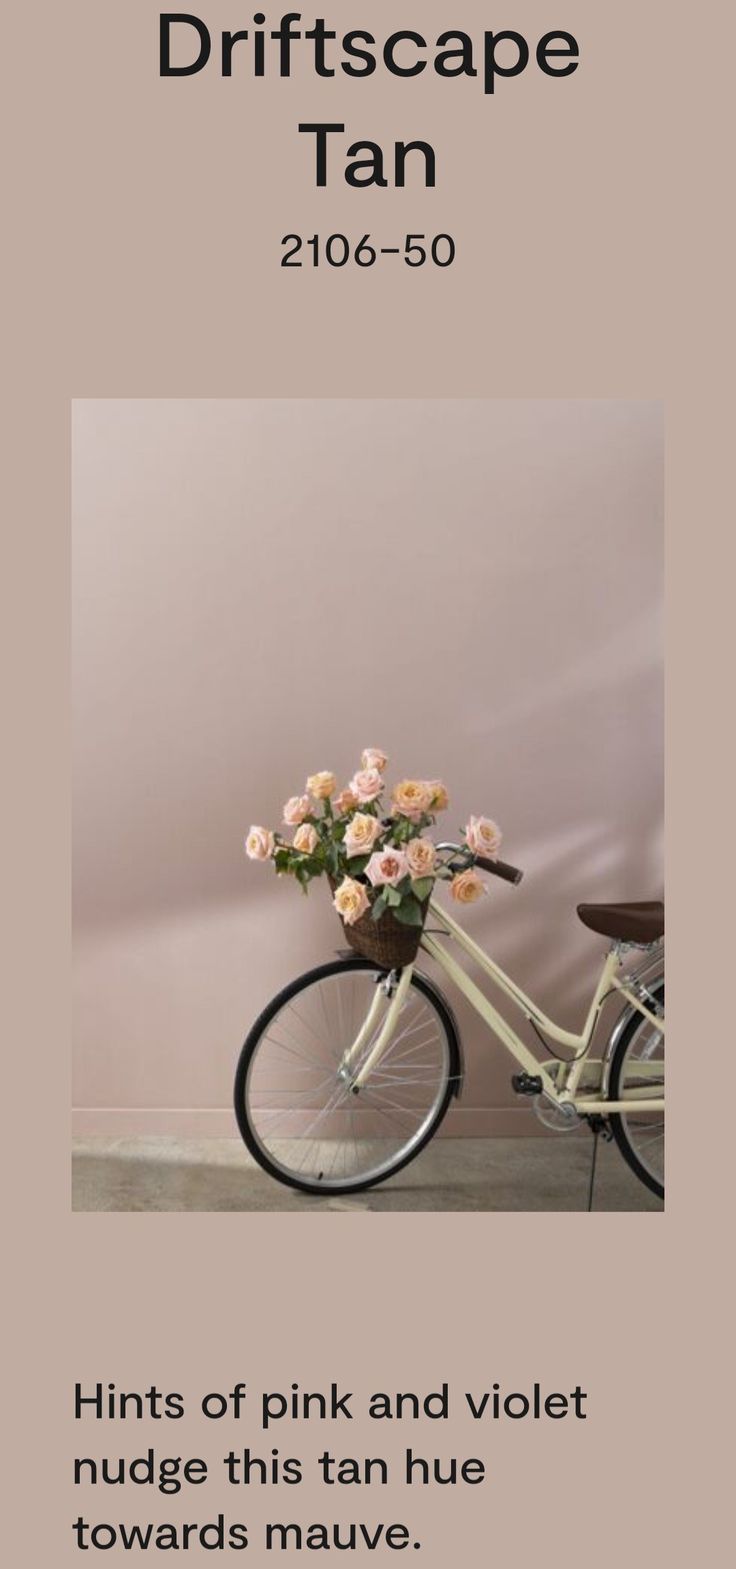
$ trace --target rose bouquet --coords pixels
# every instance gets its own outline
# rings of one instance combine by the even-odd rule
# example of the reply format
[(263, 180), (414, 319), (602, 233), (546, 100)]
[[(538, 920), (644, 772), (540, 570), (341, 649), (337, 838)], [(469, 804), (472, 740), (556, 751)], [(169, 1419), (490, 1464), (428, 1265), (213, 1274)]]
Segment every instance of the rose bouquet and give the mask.
[(485, 885), (472, 864), (476, 855), (496, 859), (501, 841), (501, 831), (489, 817), (471, 817), (463, 832), (464, 860), (459, 868), (456, 853), (444, 857), (429, 835), (438, 814), (449, 806), (447, 790), (441, 780), (404, 779), (394, 785), (388, 798), (384, 775), (388, 760), (383, 752), (373, 747), (362, 752), (361, 767), (346, 786), (338, 792), (335, 775), (326, 771), (308, 777), (304, 793), (290, 798), (283, 807), (283, 824), (294, 831), (290, 840), (267, 828), (252, 826), (244, 844), (251, 860), (272, 861), (278, 874), (293, 875), (305, 893), (314, 877), (327, 876), (333, 893), (333, 904), (342, 921), (350, 945), (374, 958), (405, 962), (416, 952), (430, 896), (437, 880), (448, 880), (452, 897), (460, 903), (472, 903), (484, 893)]

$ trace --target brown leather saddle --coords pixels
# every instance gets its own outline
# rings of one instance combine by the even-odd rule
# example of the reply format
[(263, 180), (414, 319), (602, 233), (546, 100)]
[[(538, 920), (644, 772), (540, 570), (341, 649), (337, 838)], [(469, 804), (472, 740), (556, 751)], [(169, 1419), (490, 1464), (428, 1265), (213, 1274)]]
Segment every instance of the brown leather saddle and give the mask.
[(616, 904), (579, 904), (576, 911), (584, 925), (595, 932), (618, 941), (647, 945), (658, 941), (664, 934), (665, 924), (664, 901), (645, 901)]

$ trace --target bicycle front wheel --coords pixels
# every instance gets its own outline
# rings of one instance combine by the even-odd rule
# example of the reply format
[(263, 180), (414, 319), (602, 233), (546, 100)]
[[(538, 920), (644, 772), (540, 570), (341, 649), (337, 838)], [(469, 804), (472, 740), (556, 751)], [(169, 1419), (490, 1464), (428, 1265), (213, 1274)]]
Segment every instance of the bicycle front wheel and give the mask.
[[(281, 1182), (304, 1191), (335, 1194), (366, 1189), (399, 1171), (424, 1148), (441, 1123), (459, 1081), (460, 1055), (454, 1024), (441, 996), (425, 978), (414, 973), (390, 1041), (364, 1086), (355, 1094), (350, 1080), (377, 1040), (390, 1003), (391, 977), (370, 962), (357, 957), (325, 964), (294, 981), (271, 1002), (253, 1026), (242, 1049), (235, 1080), (235, 1112), (243, 1141), (264, 1170)], [(360, 1046), (346, 1073), (346, 1056), (357, 1041)], [(370, 1014), (370, 1030), (363, 1028)]]

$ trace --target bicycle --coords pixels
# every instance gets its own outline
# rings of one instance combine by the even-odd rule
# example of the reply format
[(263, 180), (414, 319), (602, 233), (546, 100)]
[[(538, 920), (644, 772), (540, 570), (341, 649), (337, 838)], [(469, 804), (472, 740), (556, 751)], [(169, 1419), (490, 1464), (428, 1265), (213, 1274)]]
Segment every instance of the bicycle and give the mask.
[[(261, 1167), (277, 1180), (301, 1191), (335, 1194), (365, 1190), (399, 1172), (425, 1148), (462, 1089), (465, 1073), (461, 1038), (449, 1003), (434, 981), (411, 965), (392, 971), (348, 950), (296, 979), (273, 999), (251, 1028), (240, 1055), (235, 1080), (235, 1111), (242, 1140)], [(511, 1081), (517, 1094), (530, 1098), (543, 1123), (568, 1130), (586, 1120), (594, 1132), (614, 1138), (629, 1167), (653, 1194), (664, 1196), (664, 903), (579, 904), (578, 915), (588, 929), (611, 940), (581, 1032), (570, 1032), (553, 1022), (433, 898), (419, 947), (456, 985), (518, 1064)], [(533, 1028), (546, 1053), (539, 1060), (440, 939), (452, 939)], [(465, 846), (439, 845), (458, 869), (473, 864), (514, 885), (523, 874), (508, 863), (470, 854)], [(617, 993), (624, 1004), (599, 1057), (591, 1054), (604, 1002)], [(549, 1042), (572, 1054), (562, 1057)]]

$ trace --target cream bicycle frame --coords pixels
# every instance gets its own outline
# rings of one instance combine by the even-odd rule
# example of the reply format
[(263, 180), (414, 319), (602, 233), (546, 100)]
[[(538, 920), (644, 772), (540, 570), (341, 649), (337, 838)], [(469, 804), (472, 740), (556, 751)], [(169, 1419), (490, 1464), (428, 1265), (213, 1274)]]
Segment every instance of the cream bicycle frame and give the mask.
[[(434, 930), (424, 932), (420, 946), (453, 981), (524, 1071), (541, 1080), (542, 1093), (554, 1103), (571, 1105), (581, 1115), (624, 1112), (636, 1105), (637, 1111), (664, 1111), (664, 1099), (630, 1093), (625, 1100), (613, 1101), (605, 1099), (602, 1062), (596, 1062), (602, 1071), (597, 1095), (581, 1085), (585, 1069), (595, 1065), (590, 1053), (603, 1002), (615, 989), (625, 1001), (664, 1034), (664, 1017), (656, 1014), (618, 973), (625, 944), (614, 943), (606, 955), (581, 1034), (565, 1030), (552, 1021), (446, 911), (430, 900), (429, 917), (442, 924), (439, 935), (451, 938), (500, 990), (524, 1017), (550, 1038), (575, 1053), (569, 1061), (539, 1061), (477, 984), (439, 941)], [(403, 968), (378, 1034), (366, 1058), (350, 1082), (358, 1090), (367, 1082), (390, 1043), (411, 981), (414, 965)], [(381, 1008), (382, 992), (379, 988), (358, 1034), (342, 1058), (341, 1071), (347, 1074), (375, 1028)], [(647, 1063), (632, 1064), (632, 1076), (648, 1074)]]

